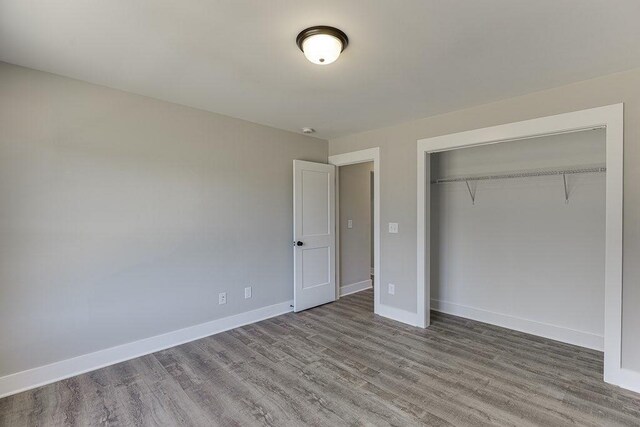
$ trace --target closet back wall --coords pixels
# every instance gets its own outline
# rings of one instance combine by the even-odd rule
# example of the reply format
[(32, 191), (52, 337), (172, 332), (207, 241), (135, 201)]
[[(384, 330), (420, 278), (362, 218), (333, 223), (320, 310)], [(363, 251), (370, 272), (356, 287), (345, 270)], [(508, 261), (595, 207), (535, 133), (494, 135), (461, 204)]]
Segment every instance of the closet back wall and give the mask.
[[(470, 182), (471, 188), (476, 190), (476, 202), (474, 206), (464, 182), (432, 185), (432, 305), (437, 309), (593, 348), (602, 349), (604, 316), (605, 198), (605, 174), (568, 175), (569, 203), (565, 204), (563, 176), (555, 176)], [(596, 130), (450, 151), (432, 156), (432, 179), (445, 177), (509, 172), (545, 168), (568, 168), (587, 165), (605, 165), (605, 130)]]

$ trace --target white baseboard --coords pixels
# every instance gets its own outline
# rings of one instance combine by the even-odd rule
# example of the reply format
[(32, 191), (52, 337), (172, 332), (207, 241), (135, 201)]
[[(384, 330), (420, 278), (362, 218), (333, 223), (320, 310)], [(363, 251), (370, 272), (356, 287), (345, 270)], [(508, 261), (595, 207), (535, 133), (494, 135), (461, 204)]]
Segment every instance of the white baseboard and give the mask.
[(613, 383), (621, 387), (635, 392), (640, 394), (640, 372), (633, 371), (625, 368), (621, 368), (617, 374), (617, 378), (615, 378)]
[(162, 350), (248, 324), (253, 323), (292, 311), (292, 301), (287, 301), (204, 323), (144, 339), (68, 359), (5, 376), (0, 378), (0, 398), (51, 383), (87, 372)]
[(476, 308), (434, 299), (431, 299), (431, 309), (437, 311), (503, 327), (563, 342), (588, 348), (600, 351), (604, 351), (604, 337), (590, 333), (524, 319), (507, 315)]
[(413, 326), (417, 326), (417, 313), (408, 311), (383, 304), (379, 304), (375, 314), (403, 323)]
[(340, 297), (341, 297), (358, 292), (368, 289), (372, 288), (372, 283), (371, 279), (363, 281), (341, 286), (340, 289)]

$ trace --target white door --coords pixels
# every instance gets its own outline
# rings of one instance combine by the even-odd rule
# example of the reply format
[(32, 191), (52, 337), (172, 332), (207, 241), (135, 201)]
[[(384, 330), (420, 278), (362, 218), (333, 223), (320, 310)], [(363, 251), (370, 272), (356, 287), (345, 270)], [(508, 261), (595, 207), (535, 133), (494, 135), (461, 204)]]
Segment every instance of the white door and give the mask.
[(294, 311), (300, 311), (336, 300), (335, 274), (335, 169), (333, 165), (294, 160), (294, 213)]

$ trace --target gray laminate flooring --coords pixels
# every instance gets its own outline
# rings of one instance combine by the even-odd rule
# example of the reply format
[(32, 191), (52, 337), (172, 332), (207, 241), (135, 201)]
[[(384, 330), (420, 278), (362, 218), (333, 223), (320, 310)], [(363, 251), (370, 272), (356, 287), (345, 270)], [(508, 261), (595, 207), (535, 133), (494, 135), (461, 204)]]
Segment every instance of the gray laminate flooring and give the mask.
[(82, 375), (0, 400), (0, 426), (70, 425), (226, 425), (247, 426), (256, 425), (291, 426), (392, 425), (477, 426), (481, 425), (544, 426), (569, 425), (640, 425), (640, 396), (603, 383), (601, 353), (457, 317), (435, 314), (427, 331), (411, 327), (372, 315), (373, 294), (367, 290), (299, 314), (287, 314)]

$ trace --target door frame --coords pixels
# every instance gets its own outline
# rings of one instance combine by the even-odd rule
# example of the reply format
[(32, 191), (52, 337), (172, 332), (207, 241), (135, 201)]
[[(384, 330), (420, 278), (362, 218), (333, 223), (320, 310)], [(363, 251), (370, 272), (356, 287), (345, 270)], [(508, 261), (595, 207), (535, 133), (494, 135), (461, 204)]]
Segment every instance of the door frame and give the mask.
[(424, 139), (417, 140), (417, 279), (418, 325), (424, 327), (429, 326), (430, 300), (430, 260), (428, 255), (430, 246), (430, 195), (430, 154), (455, 149), (545, 136), (597, 128), (606, 128), (606, 219), (604, 361), (604, 381), (627, 388), (640, 386), (638, 374), (621, 368), (622, 318), (623, 195), (623, 103), (578, 111)]
[[(381, 222), (380, 213), (381, 200), (380, 195), (380, 151), (379, 147), (333, 155), (328, 157), (328, 163), (337, 167), (368, 162), (372, 161), (374, 165), (374, 231), (373, 235), (374, 245), (374, 313), (379, 314), (380, 300), (380, 280), (381, 276), (380, 239), (380, 226)], [(339, 193), (339, 173), (337, 170), (336, 177), (336, 188), (335, 192), (336, 202), (335, 204), (336, 214), (336, 294), (338, 300), (340, 297), (340, 267), (339, 202), (340, 198)]]

